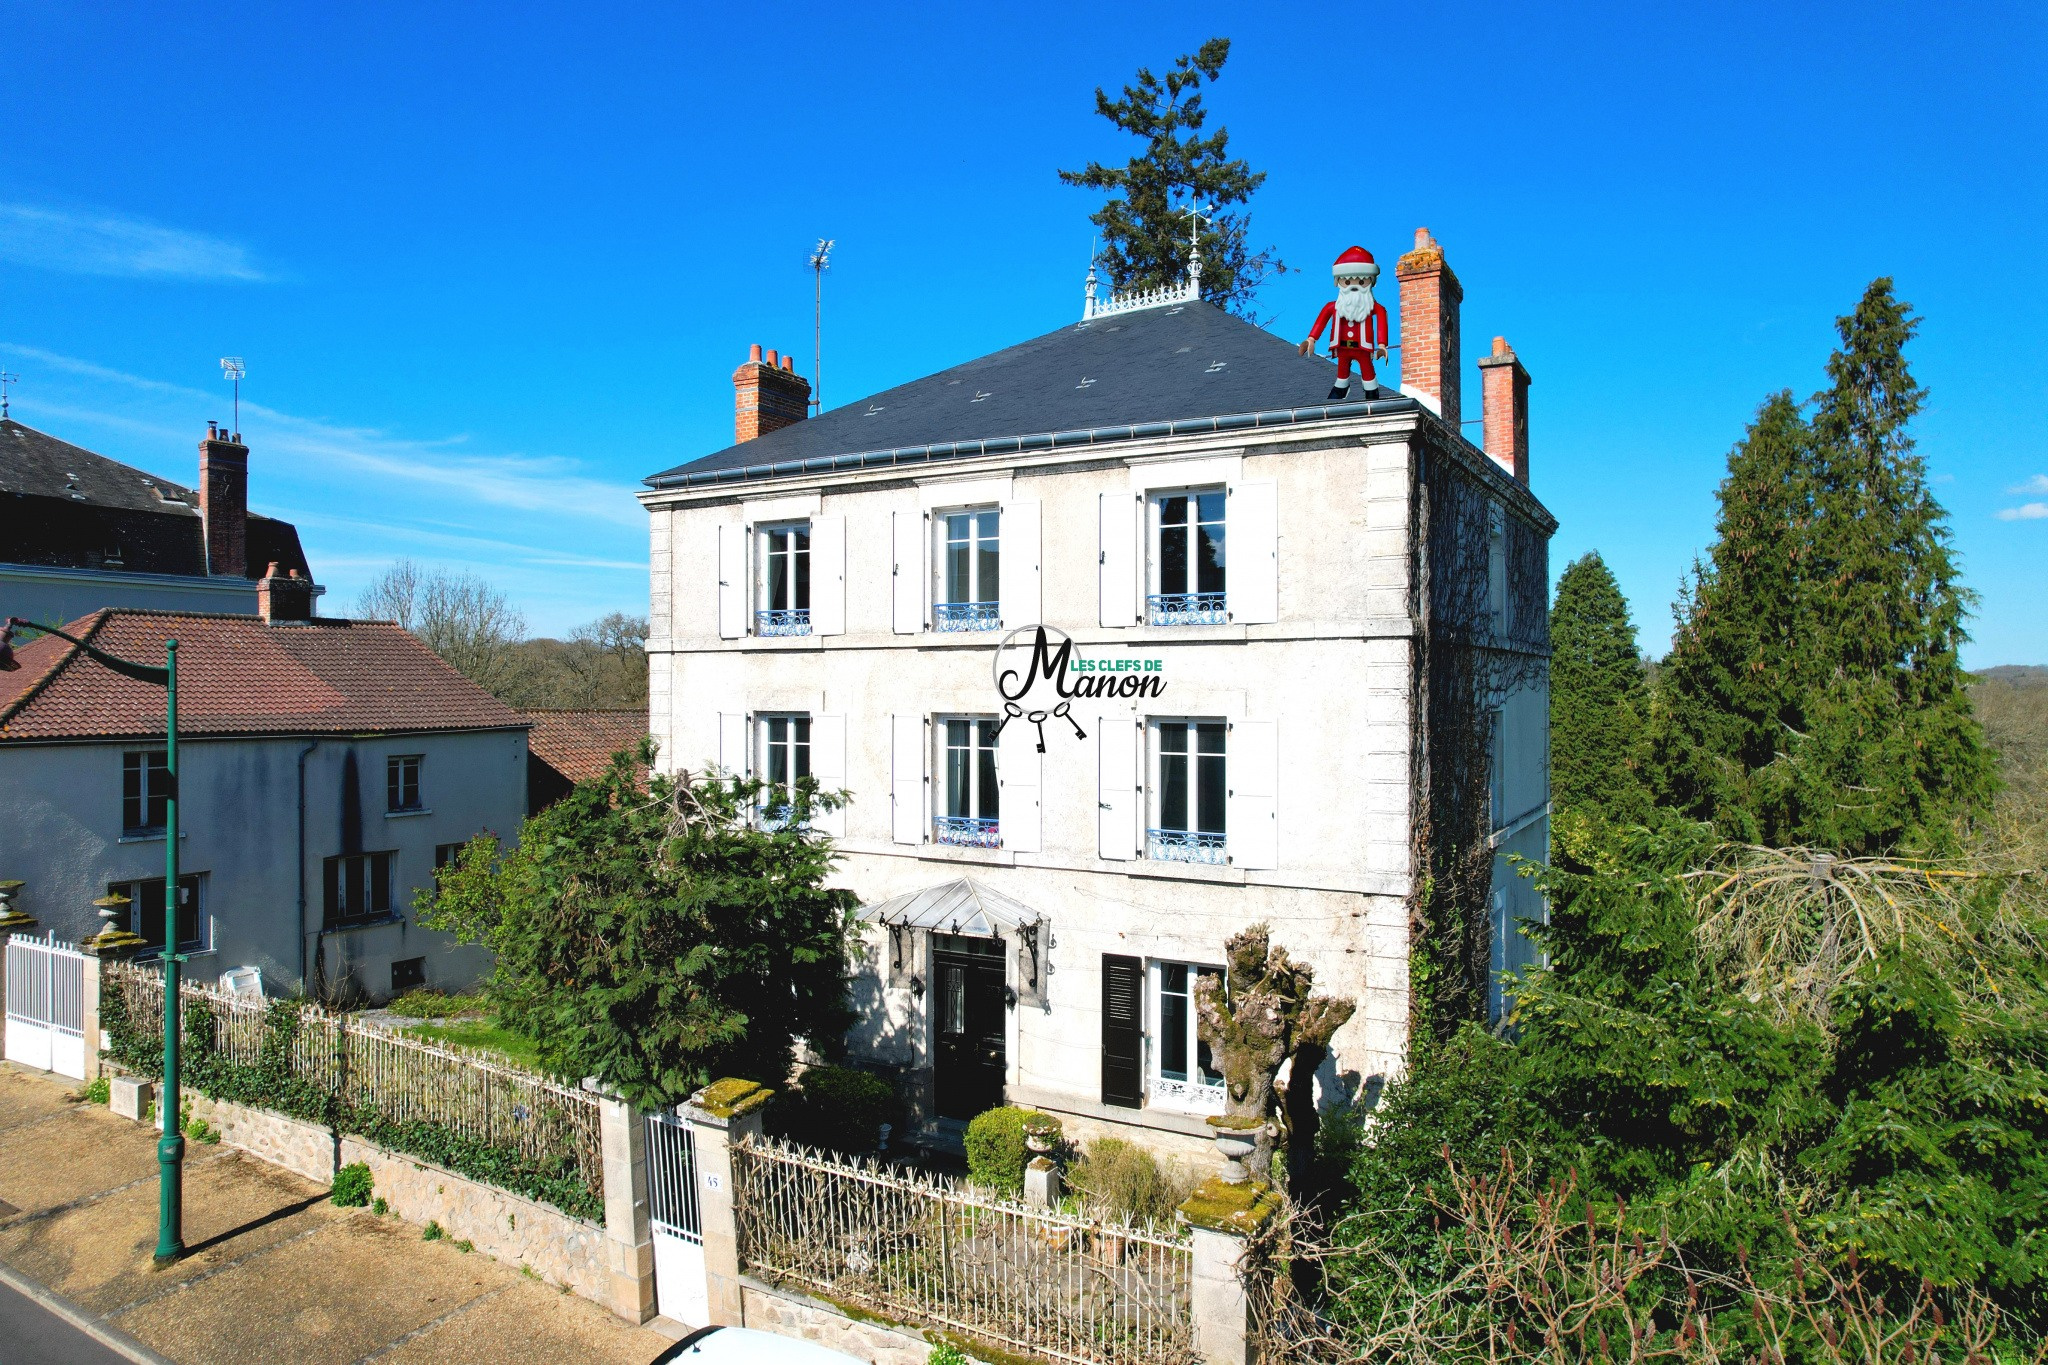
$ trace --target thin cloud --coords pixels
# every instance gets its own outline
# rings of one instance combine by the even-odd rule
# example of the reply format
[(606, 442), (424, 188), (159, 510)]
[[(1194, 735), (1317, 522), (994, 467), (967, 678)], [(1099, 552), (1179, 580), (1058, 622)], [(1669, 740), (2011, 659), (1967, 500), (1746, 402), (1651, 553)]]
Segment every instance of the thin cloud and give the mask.
[(246, 247), (210, 235), (108, 214), (81, 213), (21, 204), (0, 204), (0, 259), (65, 273), (115, 277), (260, 282), (271, 278), (252, 263)]
[(2007, 492), (2011, 494), (2048, 493), (2048, 475), (2037, 474), (2023, 482), (2008, 489)]
[(1996, 514), (1999, 520), (2012, 521), (2048, 519), (2048, 503), (2040, 502), (2033, 502), (2012, 508), (2002, 509)]

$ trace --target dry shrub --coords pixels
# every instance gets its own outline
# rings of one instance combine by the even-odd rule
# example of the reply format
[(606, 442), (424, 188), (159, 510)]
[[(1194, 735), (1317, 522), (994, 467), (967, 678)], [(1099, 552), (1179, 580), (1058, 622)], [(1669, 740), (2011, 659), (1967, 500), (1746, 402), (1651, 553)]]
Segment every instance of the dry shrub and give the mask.
[(1067, 1173), (1067, 1180), (1091, 1212), (1099, 1217), (1138, 1222), (1170, 1223), (1179, 1205), (1192, 1193), (1195, 1182), (1176, 1162), (1164, 1167), (1149, 1151), (1123, 1139), (1105, 1137), (1092, 1140)]

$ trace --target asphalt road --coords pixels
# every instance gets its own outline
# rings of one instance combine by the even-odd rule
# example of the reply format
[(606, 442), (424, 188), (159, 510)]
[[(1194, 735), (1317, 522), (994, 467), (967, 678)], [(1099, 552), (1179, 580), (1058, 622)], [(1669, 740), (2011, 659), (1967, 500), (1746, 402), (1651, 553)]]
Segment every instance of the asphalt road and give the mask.
[(130, 1359), (112, 1350), (0, 1280), (0, 1365), (130, 1365)]

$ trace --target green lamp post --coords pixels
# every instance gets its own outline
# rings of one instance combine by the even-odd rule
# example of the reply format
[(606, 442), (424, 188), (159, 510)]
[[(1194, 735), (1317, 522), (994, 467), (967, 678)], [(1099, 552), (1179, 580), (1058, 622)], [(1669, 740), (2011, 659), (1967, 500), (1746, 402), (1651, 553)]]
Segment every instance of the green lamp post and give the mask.
[(109, 654), (61, 630), (9, 616), (0, 626), (0, 671), (18, 670), (11, 643), (16, 630), (29, 630), (57, 636), (116, 673), (166, 690), (165, 919), (162, 959), (164, 971), (163, 1092), (159, 1105), (164, 1130), (158, 1145), (160, 1184), (158, 1243), (154, 1254), (157, 1264), (166, 1264), (182, 1255), (182, 1165), (185, 1144), (180, 1131), (179, 1047), (180, 1035), (179, 1001), (183, 955), (177, 951), (177, 923), (181, 894), (179, 884), (179, 816), (177, 702), (177, 639), (167, 640), (164, 666), (141, 664)]

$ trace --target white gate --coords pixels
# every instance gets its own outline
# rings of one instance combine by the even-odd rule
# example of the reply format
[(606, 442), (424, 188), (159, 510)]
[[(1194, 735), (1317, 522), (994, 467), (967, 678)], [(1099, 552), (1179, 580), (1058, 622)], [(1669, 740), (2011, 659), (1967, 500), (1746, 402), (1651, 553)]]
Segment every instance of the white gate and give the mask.
[(83, 1034), (83, 1003), (85, 976), (91, 959), (73, 945), (58, 943), (52, 934), (41, 940), (14, 935), (6, 944), (5, 1055), (8, 1060), (77, 1079), (85, 1078), (85, 1054)]
[(708, 1297), (694, 1147), (694, 1132), (684, 1120), (671, 1113), (655, 1113), (646, 1117), (647, 1163), (658, 1311), (664, 1316), (694, 1328), (709, 1326)]

